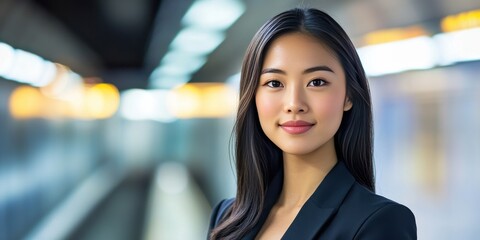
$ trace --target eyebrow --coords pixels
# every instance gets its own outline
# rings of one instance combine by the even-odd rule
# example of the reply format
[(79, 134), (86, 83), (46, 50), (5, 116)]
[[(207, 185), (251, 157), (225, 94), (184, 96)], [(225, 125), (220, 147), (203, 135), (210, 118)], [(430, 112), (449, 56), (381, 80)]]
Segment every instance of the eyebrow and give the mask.
[[(330, 67), (323, 65), (319, 66), (317, 66), (309, 68), (303, 71), (303, 74), (306, 74), (311, 73), (317, 71), (326, 71), (330, 72), (335, 73)], [(286, 72), (280, 69), (272, 68), (267, 68), (262, 70), (261, 74), (271, 73), (286, 74)]]

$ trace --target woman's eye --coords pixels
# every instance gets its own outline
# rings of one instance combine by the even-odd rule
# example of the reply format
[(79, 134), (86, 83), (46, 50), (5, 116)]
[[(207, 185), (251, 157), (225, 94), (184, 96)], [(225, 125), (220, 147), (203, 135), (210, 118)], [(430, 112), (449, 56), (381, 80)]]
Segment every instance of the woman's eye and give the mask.
[(278, 88), (284, 86), (281, 84), (282, 83), (276, 80), (273, 80), (268, 82), (267, 83), (266, 85), (272, 88)]
[(327, 82), (323, 80), (319, 79), (315, 79), (311, 81), (310, 81), (308, 85), (308, 86), (312, 86), (316, 87), (325, 85)]

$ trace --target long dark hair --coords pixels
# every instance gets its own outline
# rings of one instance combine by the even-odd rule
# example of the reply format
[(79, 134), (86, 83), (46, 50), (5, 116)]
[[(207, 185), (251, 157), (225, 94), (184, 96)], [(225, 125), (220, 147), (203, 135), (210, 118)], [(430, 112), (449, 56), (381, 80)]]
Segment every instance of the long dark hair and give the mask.
[(370, 94), (366, 76), (354, 46), (345, 32), (337, 22), (324, 12), (316, 9), (304, 9), (296, 8), (284, 12), (272, 18), (260, 28), (253, 38), (246, 52), (243, 63), (241, 74), (239, 107), (235, 126), (236, 148), (237, 194), (233, 206), (229, 209), (219, 225), (211, 233), (211, 239), (239, 239), (247, 233), (257, 222), (262, 210), (267, 187), (275, 173), (282, 170), (282, 151), (268, 139), (261, 128), (255, 103), (255, 95), (265, 54), (271, 42), (278, 37), (286, 33), (295, 32), (306, 33), (319, 39), (335, 52), (344, 70), (346, 78), (346, 93), (353, 106), (349, 111), (345, 112), (340, 126), (334, 138), (338, 161), (343, 161), (358, 183), (375, 192), (372, 153), (373, 149), (372, 142), (372, 116)]

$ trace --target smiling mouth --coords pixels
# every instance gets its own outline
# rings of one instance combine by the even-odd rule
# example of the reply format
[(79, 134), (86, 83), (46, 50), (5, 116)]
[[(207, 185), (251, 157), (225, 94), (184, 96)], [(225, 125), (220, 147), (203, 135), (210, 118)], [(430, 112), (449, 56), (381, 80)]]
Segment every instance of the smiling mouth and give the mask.
[(280, 127), (288, 133), (291, 134), (301, 134), (306, 132), (311, 129), (314, 125), (315, 124), (304, 121), (289, 121), (282, 124), (280, 124)]

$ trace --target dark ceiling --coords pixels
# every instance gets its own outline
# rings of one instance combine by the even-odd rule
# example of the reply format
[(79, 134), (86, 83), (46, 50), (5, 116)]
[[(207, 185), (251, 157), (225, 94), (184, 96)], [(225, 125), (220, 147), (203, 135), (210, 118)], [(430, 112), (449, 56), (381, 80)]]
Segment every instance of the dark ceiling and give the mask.
[(74, 1), (41, 0), (32, 0), (43, 8), (53, 17), (64, 24), (76, 37), (84, 43), (100, 57), (103, 67), (110, 69), (121, 68), (140, 68), (144, 66), (144, 61), (147, 48), (150, 40), (152, 27), (161, 2), (160, 0), (119, 1), (91, 0)]

